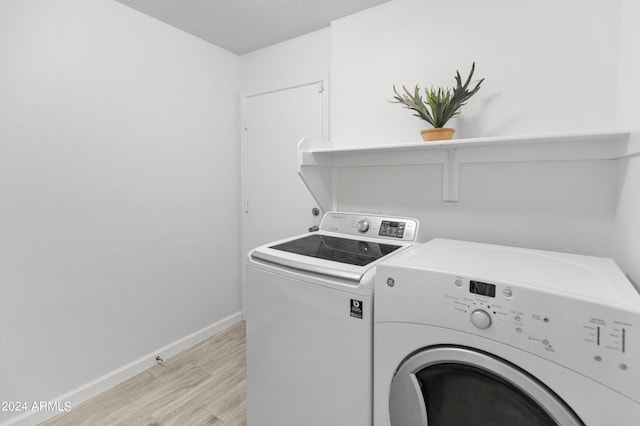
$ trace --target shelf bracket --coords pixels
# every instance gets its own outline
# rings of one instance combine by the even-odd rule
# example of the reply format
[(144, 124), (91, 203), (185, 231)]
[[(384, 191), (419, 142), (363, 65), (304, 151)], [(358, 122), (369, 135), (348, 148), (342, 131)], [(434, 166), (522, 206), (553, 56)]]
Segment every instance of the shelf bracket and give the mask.
[(457, 156), (457, 148), (444, 148), (446, 152), (446, 157), (443, 164), (443, 201), (448, 202), (458, 202), (459, 198), (459, 162)]
[(328, 162), (316, 161), (312, 154), (308, 153), (308, 149), (314, 146), (325, 144), (326, 142), (319, 142), (304, 138), (298, 142), (298, 174), (304, 184), (320, 208), (325, 212), (331, 211), (336, 209), (337, 179), (337, 170), (332, 160)]

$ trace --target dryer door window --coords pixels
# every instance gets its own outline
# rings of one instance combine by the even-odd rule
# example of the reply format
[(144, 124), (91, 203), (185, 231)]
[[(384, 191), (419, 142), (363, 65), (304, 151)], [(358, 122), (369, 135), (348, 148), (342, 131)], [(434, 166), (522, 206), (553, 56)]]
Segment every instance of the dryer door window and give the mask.
[(489, 425), (548, 426), (556, 424), (544, 409), (521, 390), (500, 377), (479, 368), (463, 364), (445, 363), (425, 368), (416, 374), (423, 396), (430, 426), (461, 425), (481, 424)]
[(392, 426), (500, 425), (538, 426), (565, 425), (579, 425), (583, 424), (566, 404), (548, 388), (527, 373), (503, 360), (482, 352), (460, 347), (436, 347), (419, 352), (404, 362), (392, 381), (389, 407)]

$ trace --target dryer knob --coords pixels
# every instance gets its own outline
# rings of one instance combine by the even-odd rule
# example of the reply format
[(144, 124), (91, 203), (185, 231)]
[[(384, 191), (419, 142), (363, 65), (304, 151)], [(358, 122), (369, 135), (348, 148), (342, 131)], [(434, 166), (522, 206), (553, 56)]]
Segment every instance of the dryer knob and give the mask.
[(490, 315), (485, 311), (481, 309), (475, 309), (471, 314), (471, 321), (476, 328), (482, 329), (486, 329), (490, 326), (492, 321)]
[(364, 233), (368, 231), (370, 227), (370, 223), (368, 220), (364, 219), (362, 220), (361, 220), (357, 223), (356, 227), (359, 232)]

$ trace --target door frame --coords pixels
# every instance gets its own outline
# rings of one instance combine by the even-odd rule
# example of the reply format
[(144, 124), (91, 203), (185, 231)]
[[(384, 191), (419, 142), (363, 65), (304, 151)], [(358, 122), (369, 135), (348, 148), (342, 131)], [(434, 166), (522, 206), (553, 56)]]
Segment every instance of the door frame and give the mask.
[(249, 98), (311, 85), (319, 85), (319, 91), (323, 93), (322, 120), (322, 142), (328, 143), (329, 139), (329, 71), (302, 77), (298, 79), (259, 89), (243, 91), (240, 92), (240, 118), (239, 122), (240, 144), (240, 201), (241, 227), (240, 231), (241, 305), (244, 319), (245, 303), (246, 265), (246, 252), (253, 247), (245, 247), (245, 235), (247, 227), (248, 199), (247, 189), (248, 171), (248, 141), (247, 132), (248, 128), (247, 103)]

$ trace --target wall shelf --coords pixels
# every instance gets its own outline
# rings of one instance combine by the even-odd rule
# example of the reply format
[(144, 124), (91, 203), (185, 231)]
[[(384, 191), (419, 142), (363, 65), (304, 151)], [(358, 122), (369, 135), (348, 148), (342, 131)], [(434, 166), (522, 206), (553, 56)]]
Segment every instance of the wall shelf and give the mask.
[(607, 130), (577, 133), (487, 137), (445, 141), (333, 148), (326, 142), (318, 144), (312, 141), (304, 139), (298, 144), (298, 155), (299, 174), (316, 200), (324, 211), (336, 209), (337, 169), (341, 167), (430, 164), (441, 164), (443, 168), (443, 201), (458, 202), (459, 166), (463, 163), (478, 163), (532, 161), (612, 160), (638, 154), (640, 150), (636, 132), (624, 130)]

